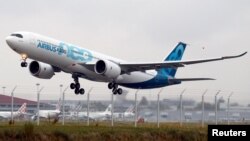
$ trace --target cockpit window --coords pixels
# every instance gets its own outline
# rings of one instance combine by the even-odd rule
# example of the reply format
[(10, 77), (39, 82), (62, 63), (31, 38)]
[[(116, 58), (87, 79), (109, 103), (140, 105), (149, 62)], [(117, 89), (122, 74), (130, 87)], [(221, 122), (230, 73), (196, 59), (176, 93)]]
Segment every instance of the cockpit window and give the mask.
[(20, 34), (11, 34), (11, 36), (14, 36), (19, 38), (23, 38), (24, 37)]

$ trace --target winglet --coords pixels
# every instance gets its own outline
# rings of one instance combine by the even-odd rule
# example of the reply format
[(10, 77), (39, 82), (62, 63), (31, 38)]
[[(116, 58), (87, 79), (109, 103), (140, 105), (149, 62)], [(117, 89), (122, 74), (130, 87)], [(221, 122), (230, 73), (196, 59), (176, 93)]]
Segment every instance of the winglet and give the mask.
[(247, 55), (247, 51), (239, 55), (231, 56), (227, 56), (221, 58), (223, 59), (236, 58), (244, 56), (246, 53)]
[(245, 52), (239, 55), (239, 56), (243, 56), (248, 53), (246, 52), (248, 51), (245, 51)]

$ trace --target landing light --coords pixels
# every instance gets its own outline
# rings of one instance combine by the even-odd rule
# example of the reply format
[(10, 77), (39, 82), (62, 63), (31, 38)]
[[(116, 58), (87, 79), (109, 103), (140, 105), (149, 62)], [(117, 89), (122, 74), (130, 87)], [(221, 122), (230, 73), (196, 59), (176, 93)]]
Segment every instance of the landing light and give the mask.
[(27, 58), (27, 55), (25, 54), (21, 54), (21, 56), (23, 60)]

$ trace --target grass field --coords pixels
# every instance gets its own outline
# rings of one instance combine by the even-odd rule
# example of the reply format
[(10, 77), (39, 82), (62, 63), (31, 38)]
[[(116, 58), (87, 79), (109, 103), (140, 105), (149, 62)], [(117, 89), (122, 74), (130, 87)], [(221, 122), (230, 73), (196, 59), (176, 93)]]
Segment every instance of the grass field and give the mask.
[(202, 128), (197, 124), (185, 124), (181, 127), (176, 123), (161, 123), (161, 127), (158, 129), (155, 123), (147, 123), (139, 124), (137, 128), (133, 127), (133, 123), (124, 124), (120, 123), (116, 123), (114, 127), (110, 127), (110, 123), (105, 122), (97, 123), (93, 123), (92, 122), (90, 126), (86, 126), (86, 123), (67, 123), (64, 127), (60, 124), (56, 124), (54, 125), (46, 123), (42, 123), (39, 127), (34, 123), (25, 123), (17, 123), (14, 125), (9, 125), (6, 123), (0, 123), (0, 141), (10, 141), (14, 140), (27, 141), (64, 141), (110, 141), (166, 141), (207, 141), (207, 128)]

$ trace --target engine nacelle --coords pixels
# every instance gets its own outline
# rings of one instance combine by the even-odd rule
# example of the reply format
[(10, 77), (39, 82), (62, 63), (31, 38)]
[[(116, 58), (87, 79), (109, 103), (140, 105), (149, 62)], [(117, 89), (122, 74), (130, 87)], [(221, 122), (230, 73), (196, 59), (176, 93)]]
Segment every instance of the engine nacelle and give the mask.
[(53, 78), (51, 77), (55, 74), (54, 71), (53, 67), (51, 65), (36, 61), (32, 61), (29, 66), (29, 70), (32, 75), (36, 77), (44, 79), (48, 79)]
[(94, 69), (97, 74), (100, 74), (108, 77), (109, 78), (114, 79), (118, 77), (121, 73), (121, 69), (120, 66), (115, 63), (112, 62), (107, 60), (100, 60), (96, 62)]

